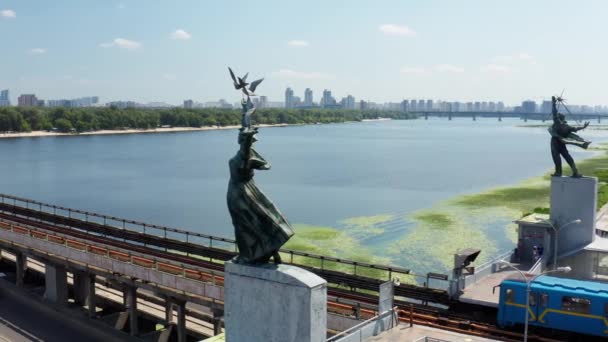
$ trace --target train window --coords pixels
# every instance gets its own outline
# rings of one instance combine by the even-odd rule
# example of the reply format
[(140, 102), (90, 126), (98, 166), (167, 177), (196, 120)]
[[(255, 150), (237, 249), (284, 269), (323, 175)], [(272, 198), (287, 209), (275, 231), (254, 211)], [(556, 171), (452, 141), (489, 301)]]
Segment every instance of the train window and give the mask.
[[(514, 293), (513, 289), (507, 289), (506, 292), (506, 301), (509, 302), (513, 302), (514, 300)], [(607, 307), (608, 309), (608, 306)]]
[(529, 296), (529, 306), (534, 307), (532, 306), (536, 306), (536, 294), (534, 293), (530, 293)]
[(541, 297), (541, 306), (543, 307), (547, 307), (548, 305), (548, 295), (546, 294), (542, 294)]
[(562, 299), (562, 310), (581, 313), (588, 314), (590, 311), (591, 301), (585, 298), (569, 297), (564, 296)]

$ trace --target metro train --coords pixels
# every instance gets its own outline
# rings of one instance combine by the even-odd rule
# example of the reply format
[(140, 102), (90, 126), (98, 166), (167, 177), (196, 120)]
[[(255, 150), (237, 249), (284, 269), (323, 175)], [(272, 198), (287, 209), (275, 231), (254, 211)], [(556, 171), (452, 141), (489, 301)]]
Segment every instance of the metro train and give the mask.
[[(597, 336), (608, 337), (608, 283), (604, 283), (547, 276), (540, 276), (532, 283), (529, 304), (528, 317), (530, 325)], [(508, 327), (517, 324), (524, 324), (527, 283), (521, 279), (506, 279), (501, 284), (497, 322), (500, 327)]]

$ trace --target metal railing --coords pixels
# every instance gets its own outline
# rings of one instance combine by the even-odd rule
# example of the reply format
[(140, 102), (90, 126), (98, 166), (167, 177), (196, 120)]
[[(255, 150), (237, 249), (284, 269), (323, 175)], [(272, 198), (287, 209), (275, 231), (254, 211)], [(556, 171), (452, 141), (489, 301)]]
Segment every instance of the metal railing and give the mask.
[(527, 273), (532, 274), (539, 274), (543, 272), (545, 270), (548, 258), (547, 255), (544, 255), (540, 257), (528, 271)]
[[(124, 230), (128, 230), (167, 239), (171, 239), (212, 248), (217, 248), (229, 251), (237, 252), (238, 248), (234, 239), (215, 236), (127, 219), (81, 210), (49, 204), (34, 200), (0, 193), (0, 200), (2, 204), (6, 204), (46, 213)], [(444, 290), (448, 289), (452, 281), (446, 274), (441, 277), (431, 277), (432, 287), (429, 281), (429, 275), (416, 274), (405, 268), (395, 266), (374, 264), (346, 259), (326, 256), (288, 249), (281, 249), (280, 251), (286, 262), (292, 263), (296, 262), (323, 270), (336, 270), (358, 276), (367, 276), (380, 279), (385, 278), (391, 281), (395, 276), (412, 279), (418, 284), (423, 284), (430, 288)], [(63, 226), (67, 228), (78, 229), (78, 227)], [(407, 279), (401, 279), (402, 282), (407, 282)], [(429, 273), (435, 275), (439, 274)]]
[[(326, 342), (361, 342), (372, 336), (377, 335), (382, 332), (390, 329), (397, 325), (399, 321), (396, 312), (397, 308), (395, 307), (360, 323), (327, 339)], [(377, 324), (387, 323), (387, 327), (382, 326), (378, 328)], [(386, 318), (390, 318), (390, 321), (386, 322), (378, 322)]]
[(496, 256), (484, 263), (475, 268), (475, 273), (470, 275), (465, 276), (464, 283), (465, 288), (475, 283), (481, 279), (495, 272), (500, 268), (496, 266), (497, 261), (503, 260), (510, 261), (515, 251), (512, 249)]
[(435, 338), (426, 336), (421, 338), (420, 338), (414, 341), (415, 342), (451, 342), (451, 341), (440, 339)]

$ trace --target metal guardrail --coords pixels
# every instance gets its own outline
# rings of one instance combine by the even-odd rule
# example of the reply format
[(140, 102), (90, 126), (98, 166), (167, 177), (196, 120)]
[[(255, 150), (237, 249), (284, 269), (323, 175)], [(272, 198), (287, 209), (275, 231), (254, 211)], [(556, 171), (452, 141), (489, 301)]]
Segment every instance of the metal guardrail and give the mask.
[(423, 337), (414, 341), (415, 342), (451, 342), (451, 341), (440, 339), (435, 338), (426, 336), (424, 337)]
[[(399, 321), (396, 313), (397, 307), (379, 314), (354, 326), (331, 337), (326, 340), (328, 342), (361, 342), (372, 336), (374, 336), (381, 332), (388, 330), (397, 325)], [(376, 324), (383, 324), (379, 321), (390, 317), (390, 322), (386, 322), (391, 326), (376, 329)]]
[[(5, 194), (0, 194), (1, 203), (61, 216), (125, 230), (134, 231), (167, 239), (173, 239), (187, 243), (197, 244), (212, 248), (218, 248), (236, 252), (238, 248), (234, 239), (215, 236), (152, 224), (81, 210), (49, 204), (34, 200)], [(356, 275), (364, 275), (372, 271), (384, 271), (388, 280), (392, 280), (396, 274), (414, 279), (419, 284), (424, 284), (428, 287), (434, 289), (445, 290), (449, 288), (452, 282), (446, 274), (442, 279), (431, 277), (432, 285), (428, 282), (429, 275), (416, 274), (405, 268), (388, 265), (382, 265), (326, 256), (288, 249), (281, 249), (285, 262), (287, 257), (290, 263), (294, 263), (294, 258), (304, 258), (298, 261), (323, 269), (331, 269), (341, 265), (340, 271)], [(69, 228), (79, 228), (75, 227), (65, 227)]]
[(547, 262), (548, 258), (546, 254), (539, 258), (529, 270), (528, 273), (531, 274), (539, 274), (543, 272), (546, 267)]
[(509, 250), (509, 251), (502, 253), (488, 261), (475, 268), (475, 274), (465, 276), (464, 283), (465, 288), (475, 283), (481, 279), (495, 272), (500, 268), (495, 265), (498, 261), (503, 260), (510, 261), (514, 253), (514, 250)]

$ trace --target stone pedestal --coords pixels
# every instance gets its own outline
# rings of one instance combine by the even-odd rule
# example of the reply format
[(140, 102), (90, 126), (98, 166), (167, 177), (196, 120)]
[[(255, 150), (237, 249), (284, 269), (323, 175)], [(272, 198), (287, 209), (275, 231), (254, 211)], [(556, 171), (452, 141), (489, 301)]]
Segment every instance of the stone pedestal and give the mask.
[[(595, 224), (597, 200), (597, 178), (593, 177), (571, 178), (573, 177), (552, 177), (551, 182), (550, 209), (550, 218), (554, 226), (559, 229), (558, 238), (558, 254), (560, 255), (577, 249), (585, 246), (594, 241), (595, 235)], [(570, 222), (581, 219), (581, 223), (576, 224)]]
[(325, 280), (312, 273), (297, 267), (289, 265), (277, 265), (271, 264), (251, 266), (226, 262), (225, 267), (225, 314), (226, 342), (248, 341), (253, 342), (320, 342), (326, 340), (327, 311), (327, 284)]

